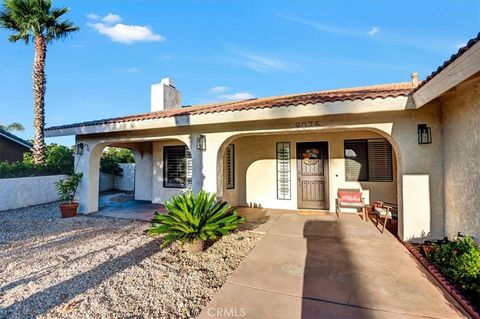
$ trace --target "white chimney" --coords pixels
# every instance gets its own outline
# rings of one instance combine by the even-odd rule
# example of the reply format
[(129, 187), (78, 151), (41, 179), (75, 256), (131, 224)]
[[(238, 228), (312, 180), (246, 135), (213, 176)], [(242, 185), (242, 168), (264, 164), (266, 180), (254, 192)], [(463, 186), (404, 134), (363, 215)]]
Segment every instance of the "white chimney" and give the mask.
[(153, 112), (179, 108), (181, 107), (181, 95), (179, 91), (175, 87), (173, 80), (169, 78), (163, 78), (159, 84), (153, 84), (151, 87), (151, 112)]

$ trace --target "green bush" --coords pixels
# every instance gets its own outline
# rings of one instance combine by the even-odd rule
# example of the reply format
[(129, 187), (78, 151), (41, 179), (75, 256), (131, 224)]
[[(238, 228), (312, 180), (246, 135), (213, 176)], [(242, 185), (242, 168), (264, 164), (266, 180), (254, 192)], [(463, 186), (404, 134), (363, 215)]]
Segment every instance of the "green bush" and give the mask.
[(480, 296), (480, 246), (474, 241), (472, 237), (467, 236), (465, 237), (460, 237), (454, 241), (443, 244), (432, 244), (433, 250), (427, 256), (435, 265), (439, 271), (443, 274), (465, 294), (471, 300), (478, 303)]
[(216, 201), (216, 194), (210, 194), (202, 190), (195, 196), (191, 191), (174, 197), (165, 203), (167, 214), (156, 212), (151, 222), (152, 224), (147, 233), (152, 236), (164, 234), (163, 243), (164, 246), (178, 240), (183, 244), (189, 242), (214, 240), (231, 232), (244, 222), (244, 218), (237, 215), (237, 210), (231, 207), (229, 203), (225, 201)]
[(55, 187), (60, 197), (61, 202), (70, 203), (74, 202), (77, 189), (83, 176), (82, 172), (78, 173), (74, 173), (65, 179), (60, 180), (55, 183)]
[(121, 177), (123, 170), (120, 168), (119, 163), (134, 163), (134, 156), (131, 150), (124, 148), (109, 147), (102, 153), (100, 161), (100, 171), (104, 173), (117, 175)]
[(72, 148), (56, 144), (51, 144), (47, 146), (45, 165), (40, 165), (33, 163), (32, 153), (25, 153), (23, 161), (14, 163), (2, 162), (0, 164), (0, 178), (10, 178), (49, 175), (62, 174), (72, 174), (74, 170), (74, 153)]

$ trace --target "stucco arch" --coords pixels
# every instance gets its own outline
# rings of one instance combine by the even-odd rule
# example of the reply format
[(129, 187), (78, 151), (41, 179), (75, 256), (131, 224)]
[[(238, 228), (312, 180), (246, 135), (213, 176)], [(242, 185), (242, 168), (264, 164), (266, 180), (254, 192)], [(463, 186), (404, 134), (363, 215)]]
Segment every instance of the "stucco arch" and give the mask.
[[(135, 193), (135, 199), (147, 200), (151, 200), (152, 196), (152, 186), (153, 180), (151, 176), (152, 172), (151, 146), (153, 142), (170, 141), (175, 141), (190, 147), (190, 135), (182, 135), (180, 136), (146, 137), (147, 138), (117, 138), (81, 139), (77, 139), (77, 143), (84, 143), (84, 151), (82, 155), (76, 155), (76, 162), (77, 164), (76, 171), (83, 172), (84, 176), (77, 192), (80, 204), (79, 212), (83, 214), (92, 213), (98, 211), (99, 187), (99, 174), (100, 158), (103, 151), (107, 146), (123, 147), (132, 149), (135, 157), (136, 166), (135, 175), (143, 171), (143, 177), (149, 179), (135, 178), (135, 188), (143, 189)], [(151, 157), (143, 164), (147, 167), (139, 167), (141, 162), (150, 156)]]
[(394, 173), (396, 177), (396, 201), (398, 205), (399, 212), (398, 225), (398, 234), (401, 239), (403, 235), (403, 216), (402, 183), (402, 175), (403, 167), (401, 150), (398, 142), (392, 133), (392, 125), (360, 125), (350, 126), (328, 127), (321, 127), (298, 129), (274, 130), (251, 131), (245, 132), (236, 132), (225, 138), (218, 149), (217, 158), (217, 193), (220, 197), (224, 197), (224, 169), (223, 165), (224, 155), (227, 146), (231, 143), (240, 138), (250, 136), (298, 134), (307, 133), (332, 133), (350, 131), (348, 132), (367, 131), (377, 134), (389, 141), (392, 147), (396, 163), (396, 170)]

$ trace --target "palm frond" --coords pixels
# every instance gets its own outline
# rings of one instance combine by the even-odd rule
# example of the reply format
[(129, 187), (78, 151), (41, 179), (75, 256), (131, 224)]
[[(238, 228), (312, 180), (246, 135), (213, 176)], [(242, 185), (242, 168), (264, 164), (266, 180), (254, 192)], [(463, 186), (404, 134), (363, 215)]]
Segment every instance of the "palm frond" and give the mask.
[(69, 20), (59, 20), (70, 10), (66, 7), (58, 8), (52, 8), (52, 0), (5, 0), (2, 9), (0, 9), (0, 28), (10, 30), (12, 33), (9, 40), (14, 42), (22, 40), (28, 44), (31, 39), (35, 37), (42, 36), (48, 42), (66, 37), (74, 32), (78, 31), (79, 27)]

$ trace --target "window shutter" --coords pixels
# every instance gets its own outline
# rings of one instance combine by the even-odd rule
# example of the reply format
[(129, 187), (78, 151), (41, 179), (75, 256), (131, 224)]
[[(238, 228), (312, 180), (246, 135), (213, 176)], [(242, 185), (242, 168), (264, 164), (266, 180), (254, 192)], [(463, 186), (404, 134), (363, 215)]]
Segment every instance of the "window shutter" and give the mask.
[(369, 181), (385, 182), (389, 182), (393, 181), (392, 164), (392, 152), (390, 143), (385, 139), (372, 139), (368, 141), (368, 147), (369, 169)]
[(346, 181), (364, 181), (368, 180), (368, 168), (367, 149), (367, 145), (366, 140), (345, 140), (345, 167)]
[(235, 162), (234, 153), (234, 145), (230, 143), (227, 147), (226, 152), (226, 188), (229, 189), (234, 189), (235, 187), (235, 179), (234, 181), (235, 173), (235, 167), (234, 160)]
[(186, 188), (191, 189), (192, 187), (193, 166), (192, 163), (191, 151), (185, 145), (186, 155), (186, 164), (187, 168), (186, 179)]
[(291, 178), (290, 161), (291, 157), (290, 144), (289, 142), (278, 142), (276, 145), (276, 158), (277, 180), (277, 199), (284, 200), (291, 200)]
[(190, 180), (189, 182), (191, 185), (191, 156), (188, 156), (189, 152), (186, 146), (164, 146), (164, 187), (184, 188), (188, 186), (188, 176)]

